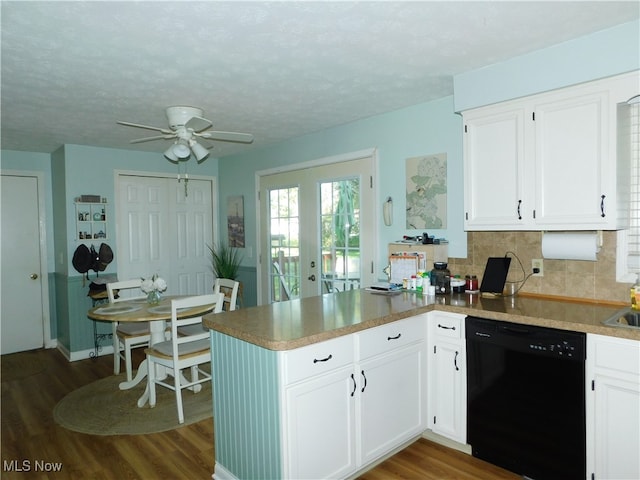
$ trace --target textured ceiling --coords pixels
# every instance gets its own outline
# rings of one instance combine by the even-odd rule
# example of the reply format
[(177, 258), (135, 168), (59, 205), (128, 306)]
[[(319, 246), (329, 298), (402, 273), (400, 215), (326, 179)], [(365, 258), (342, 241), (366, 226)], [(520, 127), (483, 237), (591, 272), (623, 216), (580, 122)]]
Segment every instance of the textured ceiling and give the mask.
[(48, 153), (67, 143), (160, 152), (170, 144), (165, 140), (130, 145), (128, 140), (155, 134), (151, 131), (117, 125), (116, 120), (166, 127), (165, 106), (188, 105), (202, 107), (216, 130), (248, 132), (256, 137), (251, 146), (216, 141), (212, 156), (232, 154), (452, 94), (452, 76), (639, 18), (640, 5), (637, 1), (507, 2), (384, 2), (189, 2), (47, 2), (1, 1), (1, 148)]

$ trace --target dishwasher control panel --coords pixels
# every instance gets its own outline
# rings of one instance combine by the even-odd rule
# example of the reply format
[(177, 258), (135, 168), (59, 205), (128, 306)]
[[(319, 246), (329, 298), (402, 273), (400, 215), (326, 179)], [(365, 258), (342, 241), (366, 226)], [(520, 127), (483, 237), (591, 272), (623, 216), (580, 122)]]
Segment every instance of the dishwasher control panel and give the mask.
[(576, 345), (568, 341), (558, 341), (558, 342), (549, 344), (535, 343), (529, 343), (529, 349), (544, 352), (553, 353), (561, 357), (574, 357), (576, 353)]
[(468, 316), (466, 320), (466, 340), (496, 345), (505, 349), (570, 360), (584, 360), (586, 356), (586, 335), (582, 333), (515, 323), (485, 319)]

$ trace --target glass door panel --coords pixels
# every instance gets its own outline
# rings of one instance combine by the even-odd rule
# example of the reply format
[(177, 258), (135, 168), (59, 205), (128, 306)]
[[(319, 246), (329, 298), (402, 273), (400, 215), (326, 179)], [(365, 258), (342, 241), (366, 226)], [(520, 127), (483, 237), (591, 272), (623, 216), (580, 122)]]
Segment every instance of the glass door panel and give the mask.
[(270, 302), (277, 302), (300, 297), (299, 241), (298, 187), (286, 187), (279, 189), (274, 189), (269, 191), (270, 215), (269, 223), (270, 249), (269, 259), (273, 267), (270, 270), (270, 282), (271, 287)]
[(320, 184), (321, 235), (320, 242), (322, 250), (321, 272), (323, 293), (328, 293), (350, 289), (359, 288), (361, 267), (360, 258), (360, 178), (353, 178), (336, 181), (324, 182)]

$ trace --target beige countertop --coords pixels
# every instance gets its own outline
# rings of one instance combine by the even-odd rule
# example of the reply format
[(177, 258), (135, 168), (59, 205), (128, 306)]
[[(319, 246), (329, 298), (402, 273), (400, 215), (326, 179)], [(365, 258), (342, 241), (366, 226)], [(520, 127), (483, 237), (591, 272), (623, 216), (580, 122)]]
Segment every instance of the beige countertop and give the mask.
[(519, 296), (491, 299), (465, 294), (430, 297), (407, 292), (391, 295), (374, 294), (362, 289), (282, 302), (203, 316), (203, 324), (208, 328), (270, 350), (290, 350), (434, 310), (446, 311), (485, 318), (546, 327), (626, 338), (640, 341), (640, 329), (605, 326), (602, 322), (624, 307)]

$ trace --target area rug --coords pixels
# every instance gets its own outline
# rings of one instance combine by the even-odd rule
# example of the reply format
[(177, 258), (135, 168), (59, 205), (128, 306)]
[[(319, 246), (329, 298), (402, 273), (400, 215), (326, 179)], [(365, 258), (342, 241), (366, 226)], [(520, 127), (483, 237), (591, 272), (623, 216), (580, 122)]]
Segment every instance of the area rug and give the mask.
[(175, 393), (171, 390), (157, 386), (156, 391), (156, 407), (150, 408), (148, 404), (141, 408), (137, 408), (137, 400), (143, 394), (146, 381), (129, 390), (119, 390), (118, 385), (125, 379), (123, 374), (104, 378), (82, 387), (70, 393), (57, 404), (53, 412), (56, 423), (70, 430), (93, 435), (134, 435), (167, 431), (212, 417), (212, 399), (211, 382), (204, 383), (201, 391), (196, 394), (188, 390), (183, 390), (182, 395), (185, 420), (183, 424), (178, 423)]

